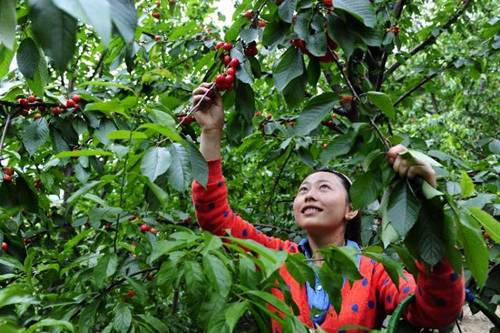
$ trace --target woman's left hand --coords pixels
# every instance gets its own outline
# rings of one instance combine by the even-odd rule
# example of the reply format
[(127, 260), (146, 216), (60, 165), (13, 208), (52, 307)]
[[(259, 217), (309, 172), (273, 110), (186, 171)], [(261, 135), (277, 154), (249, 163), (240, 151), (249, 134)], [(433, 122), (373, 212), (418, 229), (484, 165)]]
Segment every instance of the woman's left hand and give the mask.
[(412, 180), (416, 176), (420, 176), (431, 185), (435, 188), (437, 185), (435, 172), (432, 168), (431, 165), (426, 162), (419, 160), (415, 163), (416, 162), (410, 162), (406, 159), (399, 155), (407, 150), (406, 146), (400, 145), (396, 145), (391, 148), (386, 154), (389, 162), (392, 166), (395, 172), (399, 174), (402, 177), (407, 177)]

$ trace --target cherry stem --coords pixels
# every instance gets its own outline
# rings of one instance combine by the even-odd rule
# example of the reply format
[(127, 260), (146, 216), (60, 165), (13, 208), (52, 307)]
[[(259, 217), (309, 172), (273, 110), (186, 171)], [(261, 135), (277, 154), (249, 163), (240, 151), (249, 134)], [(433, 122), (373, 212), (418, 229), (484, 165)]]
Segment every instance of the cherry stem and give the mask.
[(0, 165), (1, 167), (1, 162), (3, 158), (2, 156), (4, 143), (5, 138), (7, 130), (9, 126), (11, 120), (11, 116), (10, 112), (7, 116), (7, 118), (4, 126), (0, 140)]
[(188, 117), (192, 115), (192, 113), (196, 111), (197, 109), (201, 104), (204, 100), (204, 99), (208, 94), (214, 88), (215, 84), (216, 83), (211, 83), (211, 84), (200, 100), (198, 101), (196, 105), (192, 106), (185, 116), (183, 117), (181, 121), (177, 124), (176, 129), (182, 125)]

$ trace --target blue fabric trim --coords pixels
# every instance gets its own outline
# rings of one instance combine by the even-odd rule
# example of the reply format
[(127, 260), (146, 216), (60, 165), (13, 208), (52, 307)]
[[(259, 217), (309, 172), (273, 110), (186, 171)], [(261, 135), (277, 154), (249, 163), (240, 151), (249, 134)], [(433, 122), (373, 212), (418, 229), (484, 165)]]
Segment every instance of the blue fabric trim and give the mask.
[[(322, 287), (321, 282), (318, 275), (315, 272), (315, 289), (306, 281), (307, 298), (309, 307), (311, 311), (311, 319), (317, 326), (321, 325), (324, 321), (330, 305), (328, 295)], [(312, 259), (312, 254), (307, 237), (299, 242), (299, 249), (308, 259)], [(359, 245), (355, 242), (348, 239), (346, 246), (354, 247), (359, 252), (360, 250)], [(356, 263), (358, 270), (359, 268), (361, 256), (357, 253), (356, 258)], [(314, 265), (314, 262), (310, 262), (309, 265)], [(347, 281), (344, 277), (344, 283)]]

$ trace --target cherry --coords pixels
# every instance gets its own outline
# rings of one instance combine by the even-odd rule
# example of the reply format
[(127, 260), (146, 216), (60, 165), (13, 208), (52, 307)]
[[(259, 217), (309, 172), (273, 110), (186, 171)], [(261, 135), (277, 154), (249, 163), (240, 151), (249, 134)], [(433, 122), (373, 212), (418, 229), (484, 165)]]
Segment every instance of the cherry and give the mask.
[(237, 68), (240, 64), (239, 60), (238, 58), (234, 58), (229, 62), (229, 66), (233, 68)]
[(155, 3), (157, 8), (161, 7), (161, 0), (157, 0)]
[(24, 105), (23, 106), (28, 104), (28, 100), (25, 98), (20, 98), (17, 100), (20, 105)]
[(161, 16), (160, 12), (154, 12), (151, 14), (153, 18), (158, 19), (162, 18), (161, 17)]
[(323, 0), (325, 6), (328, 7), (332, 7), (333, 5), (333, 1), (331, 0)]
[(342, 96), (341, 96), (340, 100), (341, 104), (346, 105), (351, 104), (353, 99), (353, 96), (348, 95), (344, 95)]
[(293, 39), (292, 41), (291, 39), (291, 43), (294, 47), (304, 50), (305, 48), (305, 41), (301, 39)]
[(257, 113), (256, 111), (254, 115), (257, 117), (261, 116), (263, 114), (259, 111), (257, 111)]
[(225, 55), (223, 58), (223, 62), (225, 66), (226, 65), (230, 64), (230, 63), (232, 60), (230, 56), (229, 55)]
[(333, 120), (336, 120), (337, 118), (337, 114), (332, 114), (332, 116), (331, 116)]
[(132, 290), (128, 290), (127, 295), (128, 297), (132, 298), (136, 296), (136, 292)]
[(235, 69), (232, 67), (230, 67), (226, 72), (227, 75), (231, 75), (234, 76), (235, 74)]
[(268, 22), (262, 19), (259, 19), (257, 23), (257, 27), (262, 28), (266, 27), (267, 23)]
[(41, 189), (43, 186), (42, 181), (40, 179), (36, 179), (38, 180), (35, 180), (34, 185), (37, 190), (41, 190)]
[(220, 74), (216, 76), (215, 81), (216, 84), (219, 89), (219, 86), (224, 86), (225, 84), (225, 79), (224, 75)]
[(30, 95), (27, 99), (28, 103), (33, 103), (37, 101), (37, 100), (36, 96), (32, 95)]
[(144, 233), (145, 232), (146, 232), (150, 231), (150, 227), (146, 224), (141, 224), (140, 229), (140, 231)]
[(217, 50), (223, 48), (225, 43), (221, 41), (220, 41), (216, 43), (215, 48)]
[(75, 107), (76, 104), (74, 100), (70, 99), (66, 101), (66, 108), (70, 108)]
[(152, 234), (157, 234), (159, 232), (157, 228), (153, 227), (149, 230)]
[(253, 17), (253, 12), (252, 10), (248, 10), (246, 11), (241, 15), (244, 17), (248, 19), (249, 20), (251, 20)]
[(4, 173), (11, 176), (14, 174), (14, 169), (11, 167), (5, 167), (3, 170)]
[(273, 117), (272, 114), (270, 114), (266, 116), (267, 121), (268, 120), (272, 120)]
[(223, 47), (226, 51), (230, 51), (232, 48), (232, 44), (228, 42), (226, 43), (224, 43)]
[(81, 98), (80, 96), (75, 94), (76, 95), (74, 95), (70, 98), (76, 103), (80, 102)]
[(232, 75), (229, 75), (225, 76), (225, 83), (228, 87), (229, 86), (234, 82), (234, 76)]
[(160, 42), (162, 39), (163, 38), (159, 35), (155, 35), (154, 37), (155, 41)]
[(4, 242), (3, 241), (1, 247), (3, 251), (8, 251), (9, 247), (8, 243)]
[(244, 50), (245, 55), (248, 57), (252, 57), (256, 55), (257, 55), (258, 51), (256, 46), (256, 42), (254, 41), (250, 43), (249, 43), (247, 47)]
[(53, 106), (51, 110), (52, 114), (56, 116), (62, 113), (62, 111), (60, 107), (58, 106)]
[(11, 182), (12, 180), (12, 175), (6, 174), (3, 175), (3, 180), (6, 182)]

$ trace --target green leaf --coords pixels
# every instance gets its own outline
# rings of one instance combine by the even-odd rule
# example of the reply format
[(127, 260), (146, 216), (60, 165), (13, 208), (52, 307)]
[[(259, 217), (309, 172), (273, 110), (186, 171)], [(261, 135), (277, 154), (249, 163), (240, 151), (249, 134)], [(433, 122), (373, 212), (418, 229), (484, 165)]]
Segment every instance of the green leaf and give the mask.
[(383, 93), (375, 91), (370, 91), (366, 93), (371, 103), (372, 103), (382, 111), (389, 119), (393, 119), (395, 115), (395, 112), (393, 107), (393, 103), (390, 97), (387, 95)]
[[(10, 50), (4, 46), (0, 44), (0, 79), (4, 77), (9, 71), (12, 60), (15, 52), (12, 50)], [(4, 93), (0, 93), (1, 96)]]
[(143, 175), (149, 178), (152, 183), (160, 176), (166, 172), (170, 166), (172, 162), (172, 156), (167, 148), (159, 147), (152, 147), (147, 150), (143, 157), (141, 164), (141, 171)]
[(86, 193), (92, 189), (93, 187), (97, 186), (100, 182), (98, 179), (87, 184), (75, 192), (68, 198), (67, 203), (70, 204), (74, 201), (80, 196)]
[(460, 223), (458, 223), (458, 228), (461, 241), (464, 248), (465, 259), (468, 267), (481, 289), (484, 285), (488, 276), (488, 269), (489, 255), (487, 247), (478, 230), (477, 230), (464, 220), (460, 218)]
[(379, 177), (378, 177), (372, 172), (368, 172), (356, 178), (350, 189), (350, 194), (353, 206), (354, 209), (358, 209), (368, 205), (376, 200), (382, 187), (382, 184)]
[(284, 53), (279, 62), (275, 67), (273, 71), (273, 77), (275, 81), (275, 85), (279, 92), (282, 92), (283, 90), (288, 84), (291, 81), (295, 78), (303, 74), (304, 67), (303, 66), (303, 61), (301, 53), (294, 47), (289, 47), (287, 51)]
[(172, 241), (170, 240), (163, 240), (155, 242), (153, 246), (151, 254), (148, 258), (148, 262), (151, 263), (153, 262), (162, 256), (166, 254), (191, 245), (195, 243), (197, 240), (196, 236), (193, 236), (193, 238), (189, 240), (184, 239)]
[[(249, 295), (254, 296), (263, 301), (265, 305), (269, 304), (273, 306), (281, 312), (286, 316), (293, 316), (288, 306), (282, 301), (272, 294), (271, 294), (267, 292), (256, 290), (249, 290), (244, 293)], [(251, 299), (251, 301), (255, 302), (255, 300)]]
[(139, 128), (140, 129), (149, 129), (154, 131), (170, 139), (174, 142), (184, 143), (184, 141), (180, 135), (176, 132), (174, 128), (169, 127), (157, 124), (147, 123), (146, 124), (142, 124)]
[(415, 196), (406, 181), (398, 181), (391, 193), (389, 199), (387, 210), (387, 218), (388, 220), (401, 237), (405, 237), (408, 232), (413, 226), (417, 220), (421, 205), (419, 201)]
[(64, 151), (57, 154), (52, 158), (63, 158), (79, 156), (108, 156), (113, 155), (112, 153), (101, 149), (90, 149), (86, 150), (82, 150)]
[(354, 51), (356, 40), (356, 36), (349, 28), (348, 24), (337, 15), (328, 15), (328, 21), (327, 32), (330, 38), (334, 40), (342, 49), (345, 53), (346, 57), (350, 57)]
[(298, 0), (284, 0), (279, 6), (278, 11), (279, 17), (284, 21), (288, 23), (292, 23), (292, 18), (296, 8)]
[(435, 167), (442, 167), (442, 165), (438, 162), (432, 158), (425, 154), (419, 151), (412, 149), (408, 149), (398, 155), (402, 157), (412, 164), (415, 165), (420, 165), (423, 163), (428, 163), (430, 166)]
[(74, 332), (74, 330), (73, 326), (69, 321), (63, 320), (59, 320), (50, 318), (46, 318), (30, 326), (26, 331), (26, 333), (32, 333), (38, 331), (39, 328), (44, 327), (58, 327), (66, 329), (67, 331)]
[(323, 283), (322, 285), (329, 297), (331, 303), (337, 313), (340, 313), (342, 300), (341, 291), (343, 283), (343, 278), (341, 274), (331, 269), (329, 265), (323, 264), (318, 272), (319, 279), (322, 281), (328, 281), (328, 283)]
[(262, 41), (265, 46), (270, 46), (278, 43), (285, 37), (288, 30), (291, 25), (281, 20), (276, 20), (268, 23), (264, 31)]
[(251, 85), (244, 83), (239, 83), (236, 88), (236, 95), (239, 97), (235, 101), (235, 108), (238, 113), (242, 114), (245, 120), (251, 122), (253, 117), (255, 113), (255, 108), (254, 93)]
[(19, 69), (23, 75), (27, 78), (33, 78), (33, 77), (38, 66), (40, 55), (37, 46), (31, 38), (27, 38), (22, 41), (20, 45), (17, 53), (16, 60), (18, 64)]
[(229, 328), (229, 333), (232, 333), (236, 325), (241, 317), (242, 317), (249, 306), (247, 301), (241, 301), (243, 302), (238, 302), (232, 303), (226, 308), (225, 313), (225, 318), (226, 324)]
[(111, 13), (110, 6), (107, 0), (75, 0), (71, 1), (59, 0), (53, 0), (54, 4), (59, 8), (75, 18), (80, 20), (88, 25), (93, 26), (101, 38), (104, 46), (107, 46), (111, 38), (111, 30), (112, 26), (111, 21)]
[(0, 264), (19, 269), (19, 270), (24, 271), (24, 267), (16, 258), (4, 255), (2, 256), (0, 256)]
[(182, 192), (186, 189), (187, 181), (189, 177), (189, 161), (188, 154), (186, 150), (180, 143), (174, 143), (168, 147), (171, 157), (171, 164), (168, 169), (168, 179), (169, 183), (172, 187), (178, 191)]
[(4, 44), (8, 49), (12, 50), (14, 49), (16, 28), (17, 23), (16, 18), (16, 0), (0, 0), (0, 44)]
[(106, 279), (112, 276), (116, 271), (118, 263), (118, 259), (115, 253), (110, 254), (106, 254), (101, 257), (98, 262), (94, 269), (94, 280), (97, 286), (101, 288), (105, 285)]
[(366, 26), (371, 28), (375, 26), (376, 22), (376, 18), (375, 11), (374, 7), (371, 1), (367, 0), (335, 0), (334, 5), (336, 10), (340, 9), (345, 11), (352, 15)]
[(313, 55), (318, 57), (323, 56), (326, 54), (327, 50), (327, 42), (326, 33), (323, 31), (319, 31), (319, 32), (309, 35), (306, 39), (307, 50)]
[(422, 184), (422, 191), (426, 199), (429, 200), (435, 197), (444, 195), (444, 193), (438, 190), (425, 181), (423, 181)]
[(144, 133), (140, 132), (124, 130), (117, 130), (111, 132), (107, 134), (108, 139), (113, 140), (131, 140), (129, 139), (136, 140), (141, 140), (149, 138)]
[(110, 4), (111, 8), (112, 15), (111, 16), (113, 23), (126, 43), (130, 43), (133, 42), (135, 33), (137, 26), (137, 14), (134, 2), (133, 0), (108, 0)]
[(220, 259), (214, 255), (208, 254), (203, 257), (203, 267), (205, 274), (206, 274), (211, 286), (217, 290), (219, 294), (225, 297), (229, 294), (232, 283), (231, 273)]
[(32, 296), (32, 292), (23, 285), (15, 284), (11, 284), (6, 287), (0, 290), (0, 308), (13, 304), (19, 305), (24, 303), (25, 304), (37, 304), (40, 302), (36, 298)]
[(36, 152), (38, 148), (46, 142), (49, 137), (49, 130), (47, 121), (43, 117), (36, 120), (33, 120), (25, 129), (22, 136), (23, 143), (26, 149), (31, 156)]
[(129, 306), (125, 304), (121, 303), (116, 306), (114, 310), (113, 327), (114, 327), (116, 331), (124, 333), (128, 332), (128, 330), (131, 324), (132, 319), (132, 315)]
[(53, 4), (51, 0), (31, 0), (29, 1), (33, 32), (43, 49), (46, 55), (50, 57), (54, 62), (54, 67), (60, 71), (65, 71), (68, 62), (72, 59), (75, 45), (77, 23), (75, 19), (59, 9)]
[(298, 253), (296, 254), (289, 254), (286, 261), (286, 267), (289, 273), (293, 276), (296, 281), (303, 285), (307, 280), (313, 287), (315, 284), (315, 280), (314, 271), (307, 263), (304, 256)]
[(320, 158), (322, 166), (327, 166), (329, 162), (330, 162), (332, 158), (347, 154), (351, 149), (354, 144), (357, 135), (355, 131), (349, 131), (348, 133), (339, 135), (333, 138), (329, 143), (327, 148), (321, 152)]
[(163, 204), (164, 204), (167, 202), (168, 198), (168, 194), (159, 186), (149, 180), (149, 178), (148, 177), (146, 185), (147, 184), (149, 188), (158, 200)]
[(191, 166), (191, 173), (194, 179), (204, 187), (206, 187), (208, 180), (208, 165), (206, 161), (197, 148), (191, 143), (186, 141), (184, 146), (189, 153), (189, 157)]
[(468, 176), (466, 172), (462, 171), (462, 175), (460, 183), (461, 192), (462, 198), (466, 198), (471, 196), (474, 192), (474, 184), (471, 178)]
[(493, 240), (498, 244), (500, 244), (500, 223), (496, 219), (486, 212), (478, 208), (471, 207), (468, 210), (470, 214), (470, 217), (481, 224)]
[(330, 112), (331, 112), (334, 106), (338, 102), (338, 97), (333, 93), (323, 93), (323, 94), (316, 96), (309, 101), (306, 105), (303, 111), (297, 120), (297, 124), (294, 128), (294, 133), (298, 135), (307, 135), (313, 130), (318, 127), (324, 117)]
[(399, 276), (403, 275), (403, 269), (401, 264), (385, 254), (377, 252), (377, 247), (373, 248), (367, 248), (363, 251), (363, 255), (364, 255), (375, 260), (383, 265), (392, 282), (399, 288)]

